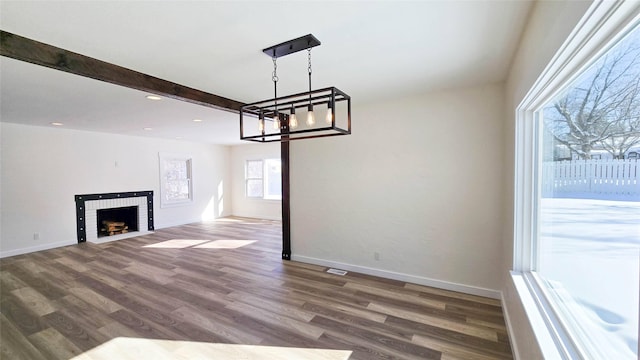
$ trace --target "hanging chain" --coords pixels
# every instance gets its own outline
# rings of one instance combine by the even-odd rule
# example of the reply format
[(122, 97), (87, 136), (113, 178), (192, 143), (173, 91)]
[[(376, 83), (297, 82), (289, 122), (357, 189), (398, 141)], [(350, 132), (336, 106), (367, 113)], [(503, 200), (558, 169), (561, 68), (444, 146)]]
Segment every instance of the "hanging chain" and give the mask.
[(272, 73), (272, 81), (275, 83), (279, 80), (277, 74), (277, 64), (276, 62), (277, 58), (275, 57), (272, 58), (274, 69)]
[[(272, 73), (272, 80), (274, 84), (274, 99), (277, 99), (277, 87), (277, 83), (279, 79), (277, 75), (277, 64), (276, 62), (277, 58), (275, 57), (272, 58), (273, 61), (274, 69)], [(276, 106), (277, 104), (277, 100), (276, 101)]]
[(277, 91), (277, 83), (279, 79), (278, 80), (277, 71), (277, 61), (276, 63), (277, 58), (275, 56), (271, 59), (273, 60), (274, 69), (272, 75), (272, 80), (274, 84), (274, 103), (275, 107), (274, 112), (274, 128), (280, 128), (278, 112)]
[(311, 83), (311, 76), (312, 72), (311, 59), (311, 48), (308, 48), (308, 67), (309, 85), (309, 96), (310, 106), (311, 104), (311, 88), (312, 90)]

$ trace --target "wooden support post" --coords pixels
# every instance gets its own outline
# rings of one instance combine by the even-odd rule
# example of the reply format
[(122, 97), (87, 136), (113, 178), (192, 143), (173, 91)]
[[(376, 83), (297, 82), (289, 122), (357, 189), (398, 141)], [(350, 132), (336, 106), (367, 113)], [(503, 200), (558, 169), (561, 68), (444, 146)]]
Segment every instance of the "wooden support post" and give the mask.
[(281, 143), (281, 167), (282, 189), (282, 229), (283, 227), (282, 236), (283, 242), (282, 259), (287, 260), (291, 260), (291, 243), (290, 220), (290, 173), (289, 152), (290, 146), (288, 141)]

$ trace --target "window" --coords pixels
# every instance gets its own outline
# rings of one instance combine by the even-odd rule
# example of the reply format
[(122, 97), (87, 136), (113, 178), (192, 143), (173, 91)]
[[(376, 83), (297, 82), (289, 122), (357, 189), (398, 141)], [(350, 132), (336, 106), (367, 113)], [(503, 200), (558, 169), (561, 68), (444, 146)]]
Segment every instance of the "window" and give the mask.
[[(636, 30), (604, 54), (576, 80), (550, 101), (538, 113), (541, 160), (537, 165), (540, 192), (535, 204), (538, 208), (535, 234), (534, 271), (547, 295), (558, 310), (558, 315), (589, 354), (599, 353), (604, 358), (637, 359), (638, 337), (638, 307), (640, 256), (640, 179), (637, 160), (630, 161), (623, 158), (629, 148), (640, 143), (640, 31)], [(554, 150), (562, 146), (572, 153), (572, 160), (568, 161), (555, 158)]]
[[(640, 31), (635, 20), (617, 29), (616, 41), (605, 46), (586, 42), (571, 50), (573, 59), (567, 63), (562, 51), (556, 59), (561, 65), (552, 63), (518, 109), (516, 169), (516, 216), (514, 268), (524, 274), (529, 289), (539, 306), (533, 311), (540, 311), (558, 348), (558, 354), (564, 358), (609, 359), (638, 359), (638, 351), (640, 276), (640, 162), (628, 157), (629, 150), (640, 145)], [(578, 71), (583, 63), (591, 63), (584, 70)], [(595, 33), (582, 28), (579, 33)]]
[(246, 196), (252, 198), (259, 198), (273, 200), (279, 200), (282, 198), (281, 193), (282, 182), (281, 181), (281, 159), (265, 159), (263, 160), (247, 160), (245, 169), (246, 187)]
[(189, 203), (193, 201), (192, 166), (192, 160), (190, 156), (186, 155), (159, 153), (160, 163), (160, 173), (161, 185), (160, 189), (161, 197), (161, 207), (181, 205)]

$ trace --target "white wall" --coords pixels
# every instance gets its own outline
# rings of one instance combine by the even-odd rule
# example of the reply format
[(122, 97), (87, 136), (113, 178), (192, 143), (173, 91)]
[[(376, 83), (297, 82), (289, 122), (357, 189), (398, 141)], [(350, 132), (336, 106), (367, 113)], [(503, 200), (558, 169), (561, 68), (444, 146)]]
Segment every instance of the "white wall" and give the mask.
[[(209, 219), (231, 214), (231, 180), (229, 168), (230, 152), (229, 147), (179, 141), (155, 139), (42, 127), (38, 127), (1, 123), (1, 162), (0, 195), (2, 199), (0, 249), (2, 256), (77, 243), (74, 194), (83, 194), (149, 190), (154, 190), (155, 227), (159, 228)], [(181, 153), (193, 155), (193, 180), (195, 201), (190, 205), (161, 209), (159, 199), (159, 152)], [(34, 240), (34, 233), (39, 233), (40, 240)]]
[[(353, 135), (349, 136), (293, 142), (291, 150), (292, 251), (294, 259), (330, 265), (425, 284), (497, 297), (502, 285), (500, 281), (503, 180), (503, 89), (501, 85), (489, 85), (480, 87), (431, 93), (372, 104), (353, 104)], [(377, 251), (381, 260), (374, 260)]]
[(246, 160), (252, 160), (272, 158), (280, 159), (280, 143), (266, 143), (264, 144), (258, 144), (236, 145), (231, 148), (232, 197), (232, 214), (236, 216), (276, 220), (282, 220), (281, 201), (277, 200), (254, 199), (245, 197), (245, 164)]
[(505, 171), (503, 241), (503, 261), (501, 273), (504, 279), (503, 292), (504, 311), (509, 323), (511, 339), (519, 359), (541, 359), (542, 355), (520, 299), (509, 274), (513, 261), (513, 211), (515, 132), (515, 112), (517, 107), (532, 86), (590, 5), (592, 1), (538, 1), (534, 6), (518, 50), (511, 67), (506, 86), (506, 100), (504, 163)]

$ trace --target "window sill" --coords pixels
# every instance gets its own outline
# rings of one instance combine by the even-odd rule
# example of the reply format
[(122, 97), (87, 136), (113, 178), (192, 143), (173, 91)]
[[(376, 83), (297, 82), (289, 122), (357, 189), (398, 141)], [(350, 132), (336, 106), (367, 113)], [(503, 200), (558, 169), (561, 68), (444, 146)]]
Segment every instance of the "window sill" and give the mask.
[(524, 274), (520, 272), (512, 271), (511, 276), (514, 285), (537, 341), (544, 359), (550, 360), (553, 359), (565, 359), (560, 350), (558, 345), (554, 339), (555, 330), (548, 322), (546, 313), (539, 301), (539, 296), (532, 287)]

